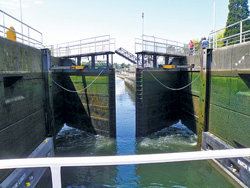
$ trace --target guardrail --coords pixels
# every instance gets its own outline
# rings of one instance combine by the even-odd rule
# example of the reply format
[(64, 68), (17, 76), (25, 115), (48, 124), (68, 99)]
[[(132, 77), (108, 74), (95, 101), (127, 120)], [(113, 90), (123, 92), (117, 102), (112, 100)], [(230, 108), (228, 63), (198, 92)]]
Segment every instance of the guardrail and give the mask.
[(145, 35), (143, 35), (142, 38), (136, 38), (135, 41), (135, 52), (148, 52), (159, 53), (168, 54), (179, 55), (183, 55), (185, 56), (189, 54), (189, 49), (188, 44), (183, 43), (171, 40), (159, 38), (157, 37)]
[[(249, 17), (245, 19), (228, 26), (218, 30), (214, 31), (212, 31), (209, 35), (209, 47), (212, 48), (218, 48), (231, 45), (234, 44), (243, 43), (247, 41), (250, 41), (250, 30), (248, 30), (244, 31), (243, 28), (244, 23), (249, 22), (250, 22), (250, 17)], [(223, 30), (229, 29), (230, 28), (237, 29), (238, 31), (237, 33), (227, 37), (224, 37), (223, 34)], [(219, 39), (218, 35), (223, 35)]]
[(38, 158), (16, 159), (10, 159), (0, 160), (0, 169), (25, 168), (48, 167), (51, 169), (52, 178), (52, 182), (53, 188), (61, 188), (61, 167), (84, 166), (102, 166), (119, 165), (142, 164), (162, 163), (187, 161), (204, 160), (226, 158), (245, 157), (250, 156), (250, 149), (245, 148), (243, 149), (239, 149), (217, 150), (201, 151), (187, 152), (173, 153), (157, 154), (135, 155), (112, 156), (92, 157), (66, 157), (44, 158)]
[(104, 36), (100, 36), (74, 41), (58, 44), (47, 46), (52, 49), (51, 50), (52, 52), (52, 56), (59, 57), (63, 57), (76, 56), (86, 54), (97, 53), (114, 52), (115, 50), (115, 40), (114, 38), (110, 38), (110, 35), (102, 35)]
[[(6, 38), (6, 33), (8, 30), (12, 31), (16, 33), (17, 42), (18, 42), (31, 46), (38, 48), (44, 48), (43, 43), (43, 37), (42, 33), (30, 26), (26, 24), (14, 17), (1, 10), (0, 11), (0, 18), (2, 15), (2, 23), (0, 23), (0, 36)], [(14, 30), (10, 29), (11, 28), (8, 28), (12, 26), (16, 29)], [(24, 28), (22, 29), (20, 28), (24, 26)], [(24, 34), (23, 31), (26, 31)], [(8, 25), (9, 27), (6, 26)]]

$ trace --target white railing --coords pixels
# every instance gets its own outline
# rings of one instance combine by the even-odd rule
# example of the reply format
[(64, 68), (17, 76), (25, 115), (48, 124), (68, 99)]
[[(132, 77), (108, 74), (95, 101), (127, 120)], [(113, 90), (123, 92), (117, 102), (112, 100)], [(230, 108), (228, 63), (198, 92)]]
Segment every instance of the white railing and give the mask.
[(66, 157), (44, 158), (38, 158), (16, 159), (10, 159), (0, 160), (0, 169), (28, 168), (45, 167), (49, 167), (51, 170), (52, 178), (52, 182), (53, 188), (61, 188), (61, 167), (84, 166), (102, 166), (119, 165), (142, 164), (162, 163), (187, 161), (204, 160), (226, 158), (245, 157), (250, 156), (250, 149), (239, 149), (217, 150), (202, 151), (186, 152), (175, 153), (157, 154), (135, 155), (113, 156), (87, 157)]
[[(249, 22), (248, 25), (250, 24), (250, 17), (249, 17), (245, 19), (228, 26), (218, 30), (214, 31), (213, 30), (210, 34), (209, 41), (209, 47), (212, 48), (218, 48), (234, 44), (243, 43), (250, 40), (250, 30), (248, 30), (244, 31), (243, 28), (244, 23)], [(231, 35), (232, 36), (224, 37), (223, 34), (224, 34), (224, 30), (228, 29), (231, 28), (238, 29), (238, 33)], [(222, 37), (219, 38), (218, 36), (219, 34), (223, 36)]]
[(51, 48), (52, 54), (52, 56), (59, 57), (67, 57), (81, 55), (86, 54), (97, 53), (114, 52), (115, 50), (115, 40), (114, 38), (110, 38), (110, 35), (103, 35), (105, 36), (100, 36), (74, 41), (48, 46), (48, 48)]
[(184, 56), (189, 54), (189, 51), (188, 44), (183, 43), (166, 39), (164, 39), (152, 36), (144, 35), (143, 34), (142, 38), (136, 38), (135, 41), (135, 52), (149, 52), (167, 54), (180, 55), (184, 55)]
[[(18, 42), (31, 46), (38, 48), (43, 48), (43, 37), (42, 33), (30, 26), (26, 24), (14, 17), (1, 10), (0, 11), (0, 18), (3, 17), (0, 20), (0, 36), (6, 38), (6, 33), (8, 30), (12, 31), (16, 33), (17, 42)], [(15, 28), (15, 30), (10, 29), (11, 26)], [(23, 29), (20, 28), (24, 27), (23, 28)], [(2, 19), (2, 23), (1, 22)]]

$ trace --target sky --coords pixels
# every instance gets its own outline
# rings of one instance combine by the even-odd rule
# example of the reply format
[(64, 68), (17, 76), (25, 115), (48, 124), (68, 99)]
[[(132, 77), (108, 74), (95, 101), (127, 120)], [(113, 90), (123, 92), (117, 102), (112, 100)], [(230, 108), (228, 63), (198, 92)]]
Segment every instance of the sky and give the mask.
[[(225, 27), (228, 13), (228, 8), (229, 0), (4, 0), (0, 0), (0, 9), (20, 20), (20, 1), (22, 5), (22, 18), (23, 22), (43, 33), (43, 39), (44, 45), (49, 45), (103, 35), (109, 35), (116, 40), (116, 48), (122, 47), (133, 53), (135, 52), (135, 38), (140, 38), (142, 34), (142, 12), (144, 12), (144, 34), (171, 40), (187, 43), (192, 39), (199, 39), (202, 37), (207, 37), (213, 28), (213, 23), (214, 1), (216, 4), (216, 9), (215, 30)], [(115, 55), (114, 61), (129, 63), (125, 59), (119, 58)], [(10, 22), (9, 24), (13, 24), (17, 31), (20, 24)], [(0, 25), (3, 20), (0, 13)], [(6, 26), (8, 26), (8, 20), (6, 20)]]

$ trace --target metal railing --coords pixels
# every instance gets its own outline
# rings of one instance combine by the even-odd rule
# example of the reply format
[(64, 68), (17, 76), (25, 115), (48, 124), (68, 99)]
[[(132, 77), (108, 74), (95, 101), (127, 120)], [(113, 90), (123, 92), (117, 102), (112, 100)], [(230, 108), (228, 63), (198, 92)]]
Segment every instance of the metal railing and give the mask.
[[(212, 31), (209, 35), (209, 47), (212, 48), (218, 48), (235, 44), (242, 43), (247, 42), (245, 41), (250, 41), (250, 30), (248, 30), (244, 31), (243, 28), (244, 23), (248, 23), (246, 24), (250, 25), (250, 17), (230, 25), (221, 29), (214, 31)], [(227, 37), (224, 37), (224, 30), (229, 29), (231, 28), (237, 30), (237, 33)], [(221, 35), (221, 37), (218, 37), (218, 35)]]
[[(6, 38), (6, 33), (8, 30), (16, 33), (17, 42), (18, 42), (31, 46), (38, 48), (43, 48), (43, 37), (42, 33), (30, 26), (26, 24), (14, 17), (1, 10), (0, 11), (0, 16), (2, 16), (2, 24), (0, 21), (0, 36)], [(8, 28), (12, 26), (16, 29), (14, 30), (10, 29), (11, 28)], [(23, 30), (20, 28), (23, 27)], [(24, 30), (25, 32), (25, 33), (23, 32)]]
[(38, 158), (16, 159), (10, 159), (0, 160), (0, 169), (28, 168), (45, 167), (49, 167), (51, 170), (52, 178), (52, 182), (53, 188), (61, 188), (61, 167), (84, 166), (102, 166), (119, 165), (142, 164), (162, 163), (187, 161), (204, 160), (226, 158), (245, 157), (250, 156), (250, 149), (246, 148), (244, 149), (237, 149), (219, 150), (199, 151), (187, 152), (173, 153), (157, 154), (135, 155), (112, 156), (92, 157), (66, 157), (44, 158)]
[(114, 38), (110, 38), (110, 35), (102, 35), (104, 36), (100, 36), (74, 41), (58, 44), (47, 46), (52, 49), (51, 50), (52, 52), (52, 56), (59, 57), (65, 57), (76, 56), (86, 54), (96, 53), (113, 52), (115, 51), (115, 40)]
[(189, 54), (189, 49), (188, 44), (183, 43), (171, 40), (159, 38), (157, 37), (145, 35), (143, 35), (142, 38), (136, 38), (135, 41), (135, 52), (151, 52), (156, 53), (169, 54), (185, 56)]

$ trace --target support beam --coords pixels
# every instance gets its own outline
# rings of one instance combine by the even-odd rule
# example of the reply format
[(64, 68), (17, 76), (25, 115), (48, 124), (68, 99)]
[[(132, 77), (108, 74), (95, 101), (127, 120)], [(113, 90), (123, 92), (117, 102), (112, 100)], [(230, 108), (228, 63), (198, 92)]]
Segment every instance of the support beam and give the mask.
[(169, 56), (165, 56), (165, 65), (168, 65), (169, 63)]
[(78, 56), (77, 59), (77, 65), (80, 66), (81, 64), (81, 56)]
[(95, 56), (93, 56), (95, 55), (91, 56), (91, 65), (92, 69), (95, 69)]
[(141, 65), (144, 69), (144, 59), (145, 55), (143, 53), (142, 56), (142, 65)]
[(107, 59), (107, 67), (109, 67), (109, 55), (108, 54), (106, 55)]
[(111, 66), (113, 69), (113, 54), (111, 54)]
[(155, 54), (153, 57), (153, 68), (157, 68), (157, 56)]

